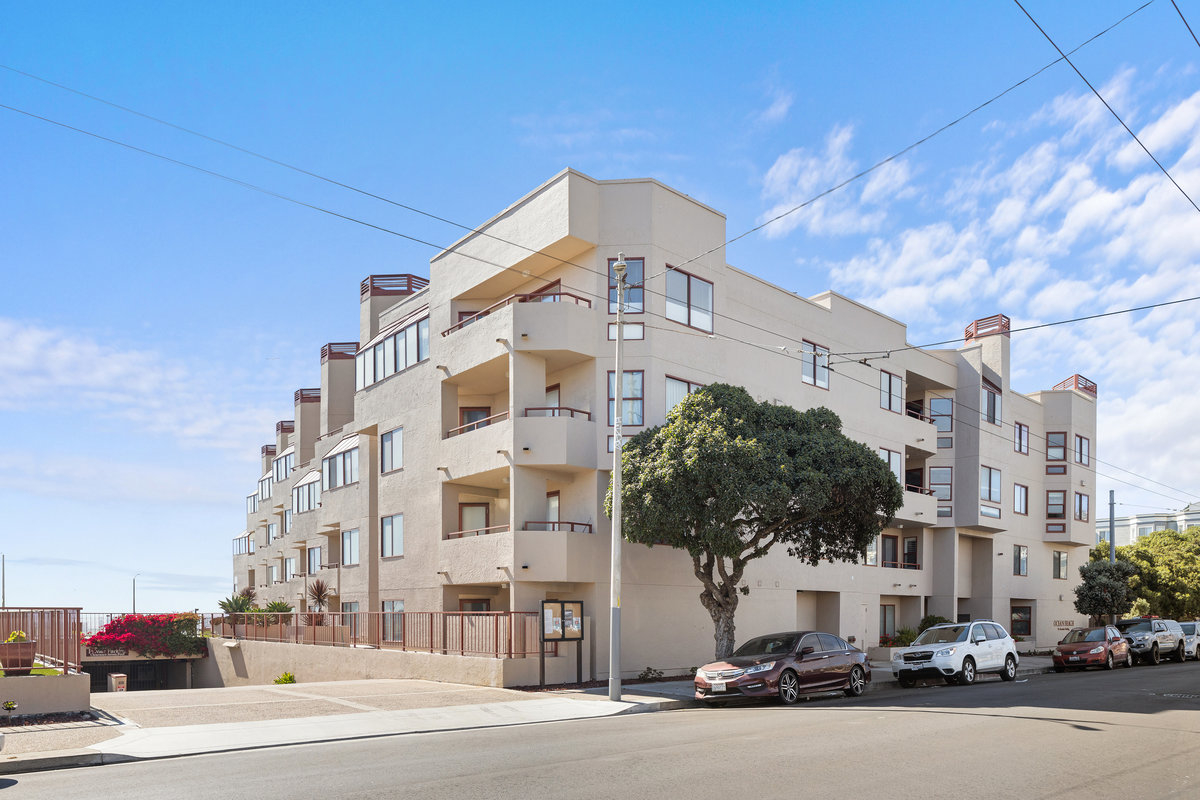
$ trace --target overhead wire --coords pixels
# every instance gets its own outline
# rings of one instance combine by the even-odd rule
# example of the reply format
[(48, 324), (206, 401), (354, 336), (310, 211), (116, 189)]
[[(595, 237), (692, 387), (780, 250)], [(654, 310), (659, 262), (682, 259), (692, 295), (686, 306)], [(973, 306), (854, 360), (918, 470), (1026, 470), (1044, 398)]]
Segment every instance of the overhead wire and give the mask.
[(1196, 43), (1199, 48), (1200, 46), (1200, 39), (1198, 39), (1196, 34), (1191, 27), (1175, 0), (1170, 1), (1177, 12), (1181, 20)]

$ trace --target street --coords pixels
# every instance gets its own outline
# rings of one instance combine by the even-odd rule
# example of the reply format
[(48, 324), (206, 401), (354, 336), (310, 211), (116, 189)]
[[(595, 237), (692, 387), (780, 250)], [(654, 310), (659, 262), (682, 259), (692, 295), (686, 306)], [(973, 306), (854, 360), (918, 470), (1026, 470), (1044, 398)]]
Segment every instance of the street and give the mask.
[(357, 740), (21, 775), (0, 780), (3, 798), (343, 798), (661, 798), (806, 797), (838, 795), (897, 798), (1045, 798), (1090, 793), (1100, 796), (1180, 796), (1200, 789), (1200, 665), (1189, 663), (1101, 672), (1038, 675), (1012, 684), (989, 677), (970, 687), (929, 686), (905, 691), (881, 690), (856, 701), (823, 698), (794, 706), (748, 705), (717, 709), (701, 708), (570, 722)]

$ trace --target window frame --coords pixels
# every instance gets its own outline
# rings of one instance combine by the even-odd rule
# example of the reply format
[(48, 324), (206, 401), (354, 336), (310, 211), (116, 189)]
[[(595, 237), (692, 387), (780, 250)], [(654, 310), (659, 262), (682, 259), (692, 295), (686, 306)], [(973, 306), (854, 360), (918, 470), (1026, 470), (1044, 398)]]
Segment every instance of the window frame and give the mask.
[[(380, 521), (380, 559), (404, 558), (404, 538), (403, 513), (381, 516)], [(399, 530), (399, 552), (396, 552), (397, 533), (395, 519), (400, 519)], [(385, 528), (390, 528), (390, 531), (385, 532)]]
[[(490, 516), (491, 502), (479, 502), (458, 502), (458, 531), (461, 532), (468, 530), (478, 531), (479, 530), (485, 530), (490, 527)], [(466, 529), (464, 519), (464, 510), (468, 508), (478, 508), (481, 507), (484, 509), (484, 525), (480, 528)]]
[[(1009, 632), (1013, 637), (1020, 636), (1032, 636), (1032, 606), (1025, 605), (1019, 606), (1014, 605), (1010, 607), (1010, 623)], [(1024, 610), (1027, 618), (1021, 619), (1017, 618), (1018, 609)]]
[[(341, 566), (354, 566), (360, 564), (360, 530), (357, 528), (341, 531), (340, 552), (341, 562)], [(352, 552), (353, 560), (347, 557), (350, 552), (350, 545), (352, 545)]]
[(1002, 388), (993, 383), (985, 377), (981, 377), (981, 406), (980, 410), (981, 420), (999, 426), (1003, 426), (1003, 392)]
[(1013, 576), (1018, 577), (1028, 577), (1028, 555), (1029, 549), (1027, 545), (1013, 544)]
[(1069, 571), (1068, 552), (1055, 550), (1052, 557), (1053, 572), (1053, 579), (1060, 580), (1067, 580), (1069, 576)]
[(1025, 455), (1029, 455), (1029, 429), (1028, 425), (1018, 422), (1014, 422), (1014, 452)]
[[(802, 366), (801, 377), (803, 383), (828, 391), (830, 387), (830, 378), (829, 361), (830, 349), (809, 340), (802, 340), (801, 359)], [(819, 380), (823, 374), (824, 383)], [(811, 370), (811, 375), (807, 373)]]
[[(707, 333), (713, 333), (716, 314), (715, 309), (715, 288), (713, 283), (694, 274), (667, 264), (665, 276), (664, 297), (666, 304), (664, 311), (664, 318), (689, 328)], [(705, 284), (709, 287), (710, 299), (710, 307), (707, 312), (710, 320), (710, 327), (706, 328), (699, 325), (693, 324), (695, 304), (693, 302), (693, 281)], [(670, 281), (672, 273), (683, 276), (686, 280), (686, 297), (685, 301), (686, 321), (677, 319), (671, 315), (671, 307)]]
[[(1067, 431), (1048, 431), (1045, 438), (1046, 448), (1046, 460), (1054, 462), (1066, 461)], [(1061, 437), (1061, 444), (1052, 444), (1052, 437)], [(1059, 455), (1053, 455), (1053, 451), (1058, 451)]]
[[(896, 374), (880, 369), (880, 408), (900, 414), (905, 414), (904, 389), (904, 380)], [(898, 407), (893, 408), (891, 404), (897, 402), (898, 397)], [(884, 397), (888, 397), (888, 405), (884, 404)], [(899, 395), (896, 391), (897, 383), (899, 387)]]
[[(1065, 506), (1067, 490), (1058, 490), (1046, 490), (1046, 519), (1051, 520), (1067, 520)], [(1061, 500), (1056, 503), (1052, 503), (1051, 498), (1052, 494), (1061, 496)], [(1055, 506), (1061, 508), (1061, 511), (1057, 513), (1052, 513), (1051, 508)]]
[[(645, 310), (645, 257), (625, 257), (627, 267), (626, 294), (626, 307), (622, 314), (643, 314)], [(616, 299), (617, 284), (613, 266), (618, 260), (617, 258), (608, 258), (608, 313), (616, 316), (619, 297)], [(630, 270), (630, 262), (640, 262), (641, 268), (641, 275), (639, 281), (635, 283), (629, 280)], [(636, 311), (633, 307), (635, 303), (633, 299), (635, 291), (639, 293), (636, 303)]]
[[(645, 423), (645, 370), (623, 370), (624, 374), (639, 376), (641, 396), (622, 397), (622, 402), (637, 402), (639, 411), (640, 421), (636, 423), (626, 421), (624, 411), (626, 406), (622, 405), (622, 428), (629, 427), (643, 427)], [(616, 387), (614, 378), (615, 370), (608, 370), (606, 374), (606, 388), (608, 396), (608, 427), (615, 427), (615, 404), (614, 390), (623, 393), (623, 379), (620, 388)]]
[[(980, 500), (998, 504), (1002, 503), (1002, 473), (1000, 469), (980, 464)], [(985, 474), (988, 479), (986, 483), (986, 494), (985, 491)]]
[[(942, 502), (953, 502), (953, 472), (954, 468), (951, 466), (928, 466), (927, 486), (934, 494), (935, 500)], [(949, 471), (950, 476), (950, 480), (946, 482), (937, 481), (933, 481), (933, 470), (944, 469)], [(946, 497), (940, 497), (934, 489), (935, 486), (944, 486), (948, 487)]]
[(1086, 493), (1074, 492), (1073, 512), (1075, 521), (1086, 522), (1090, 521), (1090, 495)]
[[(928, 418), (935, 424), (935, 430), (940, 434), (944, 434), (953, 433), (954, 407), (954, 398), (931, 397), (928, 404), (929, 410)], [(943, 413), (934, 413), (934, 404), (940, 401), (950, 404), (949, 410)], [(949, 426), (943, 429), (937, 421), (942, 419), (947, 420)]]
[[(886, 568), (900, 568), (901, 564), (900, 536), (892, 534), (882, 534), (880, 538), (880, 566)], [(895, 556), (894, 560), (890, 561), (886, 558), (889, 540), (890, 540)]]
[(1013, 513), (1019, 515), (1028, 516), (1028, 507), (1029, 487), (1026, 485), (1014, 483), (1013, 488), (1013, 495), (1014, 499), (1013, 508)]
[[(668, 374), (664, 375), (664, 404), (668, 403), (667, 381), (673, 381), (687, 385), (685, 397), (705, 387), (706, 384), (702, 384), (691, 381)], [(674, 405), (665, 405), (665, 411), (670, 412), (678, 403)]]
[(1090, 466), (1090, 438), (1076, 434), (1074, 438), (1075, 442), (1074, 455), (1074, 462), (1086, 466)]
[[(403, 426), (399, 426), (380, 435), (380, 475), (403, 469)], [(396, 465), (395, 446), (397, 433), (399, 433), (399, 465)]]

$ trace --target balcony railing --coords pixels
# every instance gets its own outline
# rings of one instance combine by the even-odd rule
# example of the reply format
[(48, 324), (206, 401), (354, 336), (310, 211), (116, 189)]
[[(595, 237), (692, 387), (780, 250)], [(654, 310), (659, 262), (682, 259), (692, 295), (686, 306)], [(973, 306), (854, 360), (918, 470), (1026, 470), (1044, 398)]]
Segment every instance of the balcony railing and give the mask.
[(484, 427), (496, 422), (500, 422), (509, 418), (509, 411), (503, 411), (495, 415), (450, 429), (444, 436), (446, 439)]
[(1069, 378), (1055, 385), (1052, 390), (1064, 390), (1075, 389), (1093, 396), (1094, 397), (1098, 395), (1098, 388), (1096, 383), (1080, 375), (1076, 374)]
[(905, 488), (906, 491), (920, 494), (928, 496), (932, 496), (935, 492), (931, 489), (927, 489), (923, 487), (914, 485), (906, 485)]
[(964, 337), (966, 341), (990, 335), (1001, 334), (1009, 336), (1011, 323), (1009, 318), (1001, 313), (990, 317), (977, 320), (966, 327)]
[(921, 570), (922, 568), (919, 562), (891, 561), (883, 561), (882, 566), (886, 568), (890, 568), (916, 570)]
[(359, 342), (343, 342), (341, 343), (328, 343), (323, 346), (321, 352), (321, 362), (324, 363), (330, 360), (351, 360), (355, 358), (359, 346)]
[(296, 390), (294, 397), (294, 402), (298, 404), (305, 403), (320, 402), (321, 396), (321, 392), (320, 388), (306, 388)]
[(510, 530), (510, 525), (504, 524), (478, 529), (452, 532), (447, 534), (446, 539), (455, 539), (506, 532)]
[(284, 421), (278, 421), (276, 425), (276, 431), (277, 435), (282, 434), (289, 434), (294, 432), (295, 426), (294, 420), (288, 420)]
[(360, 297), (364, 299), (370, 296), (406, 295), (414, 293), (428, 286), (429, 280), (425, 278), (409, 274), (396, 274), (392, 275), (370, 275), (360, 283)]
[(515, 303), (542, 302), (569, 302), (591, 308), (591, 300), (566, 292), (546, 292), (544, 293), (514, 294), (474, 314), (463, 319), (440, 334), (444, 337), (502, 308)]
[(933, 424), (934, 420), (930, 417), (920, 412), (913, 409), (906, 409), (907, 416), (926, 422)]
[(523, 530), (530, 531), (558, 531), (592, 533), (592, 525), (588, 523), (565, 521), (527, 521)]
[(61, 669), (65, 672), (79, 672), (81, 659), (81, 643), (82, 629), (80, 608), (41, 608), (7, 607), (0, 610), (0, 629), (6, 632), (23, 631), (29, 641), (35, 642), (35, 661), (46, 666)]
[(573, 418), (578, 417), (582, 417), (590, 422), (591, 414), (587, 411), (566, 407), (529, 407), (524, 410), (524, 417), (556, 417), (565, 416)]

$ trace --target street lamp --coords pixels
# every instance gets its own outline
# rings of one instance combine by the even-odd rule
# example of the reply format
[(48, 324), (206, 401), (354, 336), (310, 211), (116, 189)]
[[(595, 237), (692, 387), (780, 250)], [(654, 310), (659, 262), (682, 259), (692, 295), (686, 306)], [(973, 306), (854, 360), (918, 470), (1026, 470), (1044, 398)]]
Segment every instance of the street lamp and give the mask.
[(132, 583), (132, 613), (136, 614), (136, 580), (140, 573), (138, 573), (133, 576)]
[(609, 695), (610, 701), (619, 701), (621, 697), (620, 618), (621, 547), (622, 534), (621, 459), (622, 449), (623, 377), (622, 361), (624, 312), (627, 268), (624, 253), (618, 253), (617, 261), (612, 265), (617, 284), (617, 317), (615, 341), (615, 380), (616, 386), (614, 406), (613, 489), (612, 545), (610, 609), (611, 616), (610, 627)]

